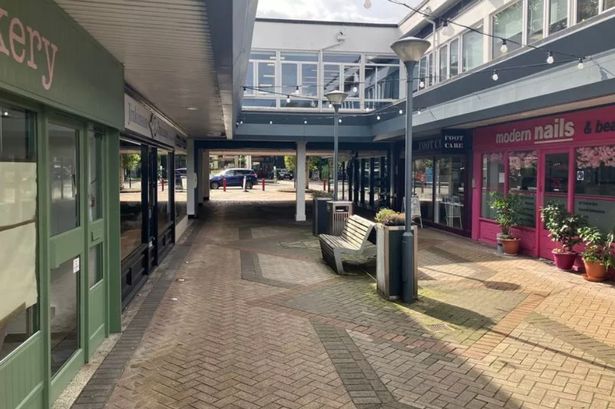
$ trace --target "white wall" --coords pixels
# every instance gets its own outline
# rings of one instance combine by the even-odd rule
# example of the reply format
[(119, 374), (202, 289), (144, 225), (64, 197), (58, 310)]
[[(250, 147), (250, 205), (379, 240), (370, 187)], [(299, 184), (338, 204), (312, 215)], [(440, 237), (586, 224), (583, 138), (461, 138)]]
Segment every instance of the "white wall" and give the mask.
[(397, 27), (387, 26), (356, 26), (339, 23), (334, 24), (290, 22), (286, 21), (274, 22), (257, 20), (255, 24), (252, 46), (253, 49), (287, 50), (308, 51), (317, 51), (329, 46), (337, 44), (336, 37), (340, 31), (344, 33), (346, 39), (342, 44), (331, 49), (333, 51), (380, 53), (393, 54), (389, 45), (399, 38), (401, 33)]

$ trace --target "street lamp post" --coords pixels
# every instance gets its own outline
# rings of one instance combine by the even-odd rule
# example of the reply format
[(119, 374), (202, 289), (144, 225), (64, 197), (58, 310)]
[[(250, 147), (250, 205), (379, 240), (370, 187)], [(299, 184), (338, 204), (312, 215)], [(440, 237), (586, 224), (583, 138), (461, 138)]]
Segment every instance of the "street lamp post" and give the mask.
[(407, 303), (415, 300), (418, 295), (414, 255), (414, 236), (411, 224), (412, 222), (411, 207), (413, 187), (412, 168), (412, 144), (413, 140), (412, 133), (413, 91), (413, 72), (414, 68), (430, 45), (429, 41), (412, 37), (405, 37), (394, 42), (391, 47), (405, 65), (407, 74), (406, 109), (405, 148), (405, 182), (406, 186), (405, 195), (405, 230), (402, 237), (402, 300)]
[(345, 92), (339, 90), (335, 90), (330, 92), (325, 95), (329, 102), (333, 105), (334, 111), (334, 145), (333, 168), (334, 176), (333, 180), (334, 186), (333, 197), (333, 201), (337, 201), (338, 197), (338, 154), (339, 110), (342, 104), (348, 96)]

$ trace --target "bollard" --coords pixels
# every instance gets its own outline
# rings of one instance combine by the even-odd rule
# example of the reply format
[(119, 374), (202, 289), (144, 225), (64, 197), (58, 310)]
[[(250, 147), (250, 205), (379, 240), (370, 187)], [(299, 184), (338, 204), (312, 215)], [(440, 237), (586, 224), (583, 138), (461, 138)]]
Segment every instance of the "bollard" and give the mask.
[(262, 190), (265, 191), (265, 178), (262, 178)]
[(245, 192), (249, 191), (247, 189), (247, 178), (245, 175), (243, 178), (243, 188), (244, 192)]
[(227, 182), (226, 178), (223, 178), (223, 191), (226, 192), (227, 186)]

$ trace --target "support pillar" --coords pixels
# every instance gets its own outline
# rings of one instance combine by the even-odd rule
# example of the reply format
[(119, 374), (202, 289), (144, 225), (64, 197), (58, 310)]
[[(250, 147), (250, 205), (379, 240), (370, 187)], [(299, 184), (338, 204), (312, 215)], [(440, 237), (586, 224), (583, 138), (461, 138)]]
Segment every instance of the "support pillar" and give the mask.
[(199, 204), (209, 200), (210, 196), (210, 188), (209, 184), (210, 170), (210, 163), (209, 150), (204, 150), (200, 152), (199, 159), (200, 168), (199, 177), (199, 189), (198, 196)]
[(187, 147), (187, 213), (189, 217), (196, 217), (196, 209), (197, 201), (196, 192), (198, 185), (198, 179), (196, 171), (196, 167), (195, 142), (192, 140), (188, 140)]
[(296, 147), (296, 169), (295, 173), (296, 191), (296, 221), (303, 222), (301, 221), (306, 221), (305, 200), (305, 185), (307, 180), (306, 175), (306, 142), (297, 142)]

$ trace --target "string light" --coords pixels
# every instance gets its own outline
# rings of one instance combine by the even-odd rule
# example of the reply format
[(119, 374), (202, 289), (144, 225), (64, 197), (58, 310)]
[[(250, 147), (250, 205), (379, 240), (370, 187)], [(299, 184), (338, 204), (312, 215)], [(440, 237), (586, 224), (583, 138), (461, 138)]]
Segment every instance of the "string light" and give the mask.
[(580, 71), (581, 70), (584, 68), (584, 58), (582, 57), (580, 58), (579, 59), (579, 63), (578, 61), (577, 67)]
[(269, 123), (271, 126), (273, 123), (273, 121), (270, 120)]
[(286, 102), (288, 105), (291, 101), (290, 95), (287, 95)]
[(377, 115), (376, 119), (379, 121), (381, 118), (381, 116), (379, 115)]
[(403, 114), (403, 110), (401, 109), (399, 109), (399, 114), (402, 115)]
[(307, 126), (308, 121), (306, 120), (304, 120), (304, 124), (306, 124)]
[(550, 51), (549, 50), (547, 54), (547, 58), (546, 60), (547, 64), (553, 64), (554, 62), (554, 57), (552, 52)]
[(340, 117), (338, 120), (338, 123), (342, 123), (342, 119)]
[(507, 40), (505, 39), (503, 39), (502, 42), (500, 49), (501, 53), (504, 54), (508, 52)]
[(296, 87), (295, 94), (299, 95), (300, 93), (300, 88), (298, 84)]
[(493, 72), (492, 77), (491, 77), (493, 81), (498, 81), (499, 77), (498, 72), (497, 74), (497, 70), (493, 70)]
[(355, 85), (352, 89), (353, 94), (354, 93), (357, 93), (358, 89)]
[(419, 88), (421, 89), (425, 87), (425, 82), (423, 78), (421, 78), (419, 82)]

